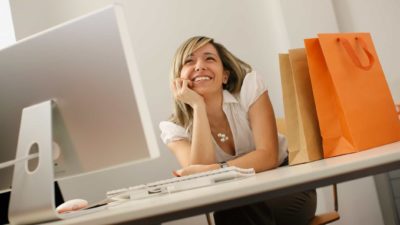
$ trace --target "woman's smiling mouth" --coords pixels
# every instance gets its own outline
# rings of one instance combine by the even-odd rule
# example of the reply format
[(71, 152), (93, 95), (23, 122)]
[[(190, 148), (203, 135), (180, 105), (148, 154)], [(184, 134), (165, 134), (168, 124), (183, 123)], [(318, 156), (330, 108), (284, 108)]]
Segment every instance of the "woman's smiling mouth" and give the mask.
[(207, 80), (211, 80), (211, 77), (207, 76), (198, 76), (192, 79), (193, 82), (197, 82)]

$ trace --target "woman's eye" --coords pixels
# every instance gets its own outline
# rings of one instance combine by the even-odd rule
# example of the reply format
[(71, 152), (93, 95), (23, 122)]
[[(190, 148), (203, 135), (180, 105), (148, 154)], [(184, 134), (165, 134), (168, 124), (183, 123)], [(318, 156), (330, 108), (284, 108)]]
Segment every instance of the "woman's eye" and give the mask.
[(214, 61), (216, 60), (212, 57), (207, 57), (206, 60), (210, 61)]
[(188, 59), (184, 61), (184, 64), (188, 64), (194, 61), (192, 59)]

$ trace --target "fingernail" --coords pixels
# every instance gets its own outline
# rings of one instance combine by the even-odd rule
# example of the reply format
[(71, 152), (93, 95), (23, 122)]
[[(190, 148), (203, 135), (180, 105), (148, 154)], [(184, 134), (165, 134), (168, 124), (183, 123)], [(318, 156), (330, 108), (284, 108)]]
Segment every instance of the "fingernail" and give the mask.
[(176, 171), (172, 171), (173, 175), (177, 177), (181, 177), (180, 176)]

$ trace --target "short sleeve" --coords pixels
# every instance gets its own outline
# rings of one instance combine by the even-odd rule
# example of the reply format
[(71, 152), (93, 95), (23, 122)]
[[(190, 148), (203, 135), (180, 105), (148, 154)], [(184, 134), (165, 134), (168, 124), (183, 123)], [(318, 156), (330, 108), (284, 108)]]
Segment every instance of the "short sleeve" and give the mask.
[(189, 139), (189, 137), (185, 129), (185, 128), (174, 123), (169, 121), (162, 121), (161, 123), (160, 121), (159, 127), (161, 131), (161, 138), (164, 143), (167, 144), (171, 142), (185, 139)]
[(257, 73), (253, 71), (245, 76), (240, 93), (240, 102), (245, 108), (247, 112), (249, 108), (258, 98), (262, 94), (267, 90), (264, 82), (261, 77), (256, 74)]

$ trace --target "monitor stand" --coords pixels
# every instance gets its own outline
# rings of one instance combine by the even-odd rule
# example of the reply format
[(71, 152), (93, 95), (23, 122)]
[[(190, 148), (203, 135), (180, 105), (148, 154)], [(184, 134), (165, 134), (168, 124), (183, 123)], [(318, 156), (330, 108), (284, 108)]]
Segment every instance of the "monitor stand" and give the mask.
[(22, 158), (38, 151), (39, 157), (36, 165), (34, 159), (24, 161), (17, 163), (14, 167), (14, 171), (13, 176), (9, 210), (9, 220), (11, 224), (30, 224), (60, 219), (55, 210), (55, 200), (53, 159), (52, 134), (52, 112), (53, 102), (49, 100), (23, 109), (20, 126), (16, 158)]

